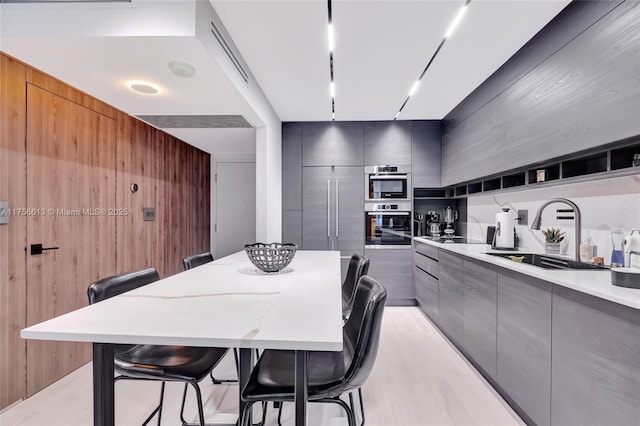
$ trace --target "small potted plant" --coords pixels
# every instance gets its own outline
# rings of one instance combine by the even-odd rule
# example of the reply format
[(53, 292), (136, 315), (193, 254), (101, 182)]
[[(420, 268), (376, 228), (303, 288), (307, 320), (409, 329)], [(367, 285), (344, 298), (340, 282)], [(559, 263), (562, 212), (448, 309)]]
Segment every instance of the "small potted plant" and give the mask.
[(541, 231), (545, 237), (545, 253), (550, 254), (560, 254), (560, 243), (564, 240), (565, 232), (562, 232), (560, 228), (552, 228), (554, 227)]

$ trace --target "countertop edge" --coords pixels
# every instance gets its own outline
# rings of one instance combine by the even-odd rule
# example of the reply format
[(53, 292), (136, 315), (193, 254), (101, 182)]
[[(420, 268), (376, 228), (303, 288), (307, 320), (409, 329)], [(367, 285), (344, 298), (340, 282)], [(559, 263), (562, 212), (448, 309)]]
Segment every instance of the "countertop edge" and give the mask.
[[(498, 250), (492, 250), (488, 244), (451, 244), (441, 243), (422, 237), (413, 237), (413, 240), (426, 244), (457, 254), (488, 263), (516, 272), (600, 298), (612, 302), (635, 309), (640, 309), (640, 289), (634, 289), (612, 286), (611, 281), (611, 270), (601, 271), (562, 271), (541, 269), (535, 266), (518, 263), (499, 257), (486, 254), (486, 252), (502, 252)], [(588, 285), (582, 282), (583, 279), (589, 281)], [(517, 250), (512, 253), (517, 254)]]

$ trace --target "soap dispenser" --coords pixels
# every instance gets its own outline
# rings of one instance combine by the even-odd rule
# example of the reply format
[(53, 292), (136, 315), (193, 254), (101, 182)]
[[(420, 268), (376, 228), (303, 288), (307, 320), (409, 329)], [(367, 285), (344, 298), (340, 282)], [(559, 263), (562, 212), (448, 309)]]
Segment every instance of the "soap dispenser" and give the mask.
[(587, 231), (584, 239), (580, 245), (580, 262), (590, 262), (594, 256), (593, 245), (591, 237)]

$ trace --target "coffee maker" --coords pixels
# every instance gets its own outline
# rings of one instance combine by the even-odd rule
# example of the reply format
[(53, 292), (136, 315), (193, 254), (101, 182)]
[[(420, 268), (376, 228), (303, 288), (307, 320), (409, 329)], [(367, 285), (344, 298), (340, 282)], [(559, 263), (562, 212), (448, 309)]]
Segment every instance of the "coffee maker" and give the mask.
[(458, 218), (458, 211), (449, 206), (444, 209), (444, 214), (443, 218), (445, 225), (444, 232), (445, 236), (453, 236), (455, 233), (455, 228), (453, 224)]
[(427, 224), (427, 232), (429, 236), (434, 237), (440, 237), (441, 233), (440, 216), (439, 214), (435, 213), (435, 211), (428, 211), (426, 216)]

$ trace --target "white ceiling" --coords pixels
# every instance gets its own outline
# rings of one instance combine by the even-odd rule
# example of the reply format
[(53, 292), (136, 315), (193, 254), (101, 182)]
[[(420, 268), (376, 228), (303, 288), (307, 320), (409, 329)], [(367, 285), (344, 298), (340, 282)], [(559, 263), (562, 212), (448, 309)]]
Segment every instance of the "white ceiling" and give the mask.
[[(253, 107), (229, 80), (195, 33), (195, 0), (134, 0), (129, 4), (0, 4), (0, 49), (132, 115), (155, 114), (239, 114), (253, 124), (261, 122)], [(413, 82), (420, 75), (458, 9), (465, 0), (429, 1), (350, 1), (334, 0), (336, 108), (336, 120), (392, 120)], [(329, 60), (327, 46), (327, 4), (325, 0), (271, 1), (211, 1), (247, 64), (282, 121), (318, 121), (331, 119), (329, 88)], [(501, 65), (567, 4), (568, 0), (508, 1), (473, 0), (459, 28), (445, 45), (399, 119), (441, 119)], [(248, 129), (165, 129), (170, 133), (209, 152), (239, 153), (244, 154), (255, 152), (255, 131)], [(135, 94), (125, 86), (125, 81), (143, 78), (159, 84), (163, 92), (154, 96)], [(196, 76), (191, 79), (176, 77), (169, 72), (167, 62), (175, 60), (188, 62), (196, 66)]]

